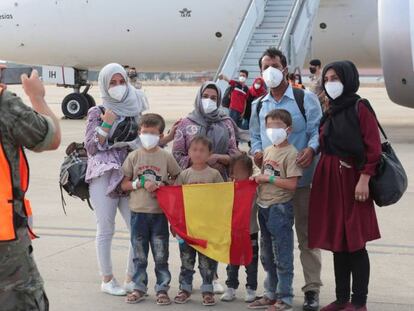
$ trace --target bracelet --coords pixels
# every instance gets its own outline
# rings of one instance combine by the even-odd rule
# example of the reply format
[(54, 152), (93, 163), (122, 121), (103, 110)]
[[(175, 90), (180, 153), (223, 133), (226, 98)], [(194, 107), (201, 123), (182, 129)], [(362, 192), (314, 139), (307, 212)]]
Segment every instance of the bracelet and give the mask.
[(144, 175), (143, 174), (140, 178), (140, 180), (141, 188), (145, 188), (145, 182), (146, 180)]
[(97, 134), (98, 134), (103, 137), (106, 138), (108, 135), (109, 134), (100, 127), (97, 127), (96, 130)]
[(132, 188), (135, 190), (139, 189), (138, 188), (137, 184), (139, 180), (137, 179), (133, 181), (132, 184)]
[(105, 122), (102, 122), (101, 127), (109, 129), (113, 128), (112, 127), (112, 125)]
[(275, 176), (271, 175), (269, 178), (269, 183), (274, 184), (275, 182), (275, 178), (276, 180)]

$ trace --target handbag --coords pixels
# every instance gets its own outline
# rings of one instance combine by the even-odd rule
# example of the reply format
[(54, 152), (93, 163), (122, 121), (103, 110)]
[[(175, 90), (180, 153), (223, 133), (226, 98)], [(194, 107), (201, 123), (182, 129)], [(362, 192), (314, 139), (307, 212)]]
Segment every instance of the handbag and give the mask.
[(377, 121), (377, 125), (385, 140), (381, 145), (382, 152), (380, 161), (376, 169), (376, 175), (371, 177), (369, 184), (370, 192), (371, 196), (377, 205), (381, 207), (391, 205), (398, 202), (406, 191), (408, 184), (408, 179), (404, 168), (391, 145), (385, 132), (378, 120), (375, 113), (370, 104), (363, 100), (363, 102), (366, 106), (374, 115)]

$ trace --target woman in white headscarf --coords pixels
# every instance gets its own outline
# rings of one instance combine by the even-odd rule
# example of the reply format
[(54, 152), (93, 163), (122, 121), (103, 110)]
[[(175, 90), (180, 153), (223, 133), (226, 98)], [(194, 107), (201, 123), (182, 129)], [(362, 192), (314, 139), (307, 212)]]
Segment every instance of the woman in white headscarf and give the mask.
[(115, 218), (118, 208), (129, 231), (130, 229), (130, 213), (127, 196), (121, 191), (120, 186), (123, 177), (121, 167), (130, 149), (137, 144), (137, 121), (143, 111), (149, 108), (132, 86), (128, 82), (127, 74), (122, 66), (118, 64), (109, 64), (101, 70), (99, 77), (99, 83), (102, 101), (102, 106), (92, 107), (88, 113), (85, 140), (85, 146), (88, 153), (88, 166), (85, 181), (89, 183), (91, 202), (94, 208), (97, 222), (96, 245), (99, 269), (102, 277), (101, 291), (114, 295), (126, 295), (127, 291), (132, 291), (134, 286), (132, 281), (133, 271), (132, 255), (130, 245), (124, 288), (120, 286), (113, 275), (111, 256), (111, 244), (115, 229)]
[[(85, 141), (85, 146), (88, 153), (88, 167), (85, 180), (90, 184), (89, 190), (96, 217), (97, 224), (96, 243), (98, 263), (102, 279), (101, 290), (112, 295), (126, 295), (126, 290), (119, 285), (113, 275), (111, 256), (111, 244), (115, 229), (115, 218), (118, 208), (128, 228), (130, 230), (130, 212), (127, 198), (120, 190), (119, 185), (123, 177), (121, 167), (128, 153), (128, 145), (116, 147), (109, 143), (117, 124), (126, 118), (138, 119), (145, 107), (140, 106), (135, 92), (129, 84), (124, 68), (117, 64), (109, 64), (102, 69), (99, 75), (99, 83), (102, 101), (103, 105), (91, 108), (88, 113)], [(131, 246), (129, 252), (125, 285), (130, 284), (133, 273)]]

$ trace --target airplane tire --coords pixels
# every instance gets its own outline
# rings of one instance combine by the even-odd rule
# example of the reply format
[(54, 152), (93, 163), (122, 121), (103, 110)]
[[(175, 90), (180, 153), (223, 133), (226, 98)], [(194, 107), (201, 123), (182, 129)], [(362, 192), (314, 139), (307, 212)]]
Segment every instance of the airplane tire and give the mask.
[(72, 93), (68, 95), (63, 99), (61, 108), (62, 108), (63, 115), (69, 119), (80, 119), (84, 118), (87, 114), (89, 108), (89, 104), (88, 100), (86, 96), (80, 93)]
[(86, 98), (87, 99), (89, 108), (96, 106), (96, 103), (93, 97), (94, 96), (89, 95), (91, 94), (85, 93), (87, 94), (83, 94)]

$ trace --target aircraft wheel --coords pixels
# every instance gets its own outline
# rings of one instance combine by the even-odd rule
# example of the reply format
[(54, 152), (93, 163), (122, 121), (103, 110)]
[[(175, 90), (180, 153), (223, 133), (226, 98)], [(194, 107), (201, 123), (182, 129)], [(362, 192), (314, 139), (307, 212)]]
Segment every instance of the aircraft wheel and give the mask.
[(86, 93), (87, 94), (83, 94), (86, 98), (88, 102), (89, 106), (89, 108), (96, 106), (96, 103), (94, 99), (90, 94)]
[(89, 108), (89, 104), (88, 100), (86, 96), (80, 93), (72, 93), (68, 95), (63, 99), (63, 100), (61, 108), (62, 108), (63, 115), (69, 119), (81, 119), (86, 116)]

